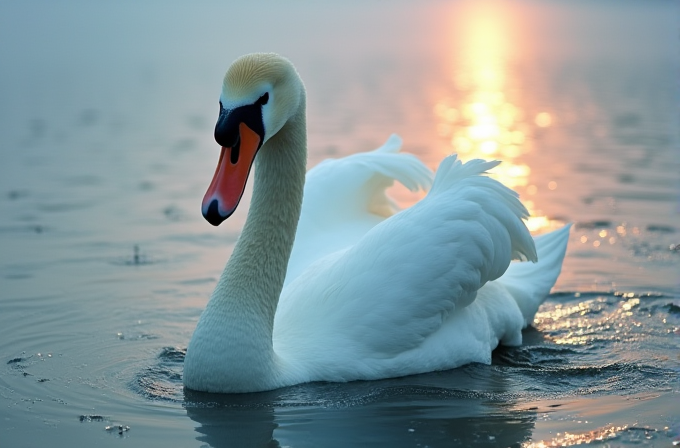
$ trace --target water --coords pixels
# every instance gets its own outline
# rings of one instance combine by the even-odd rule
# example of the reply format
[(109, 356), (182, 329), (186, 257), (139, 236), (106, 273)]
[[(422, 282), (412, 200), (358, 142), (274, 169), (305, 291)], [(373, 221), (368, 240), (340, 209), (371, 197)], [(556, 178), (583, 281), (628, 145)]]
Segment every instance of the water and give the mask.
[[(135, 446), (499, 446), (573, 444), (600, 440), (611, 445), (671, 446), (680, 432), (680, 262), (677, 50), (678, 8), (675, 2), (515, 2), (333, 3), (235, 6), (206, 2), (189, 5), (26, 2), (0, 5), (0, 291), (0, 446), (118, 446), (122, 439)], [(245, 207), (217, 230), (203, 221), (198, 208), (218, 155), (211, 136), (221, 78), (231, 60), (243, 53), (262, 50), (283, 53), (295, 62), (308, 87), (310, 167), (324, 159), (376, 147), (393, 131), (432, 168), (449, 152), (504, 160), (496, 176), (518, 190), (534, 215), (530, 225), (537, 233), (575, 221), (562, 276), (518, 348), (499, 348), (490, 366), (471, 364), (451, 371), (373, 382), (302, 385), (260, 394), (217, 396), (185, 392), (181, 386), (183, 351), (243, 223)], [(405, 205), (416, 199), (397, 187), (392, 194)]]

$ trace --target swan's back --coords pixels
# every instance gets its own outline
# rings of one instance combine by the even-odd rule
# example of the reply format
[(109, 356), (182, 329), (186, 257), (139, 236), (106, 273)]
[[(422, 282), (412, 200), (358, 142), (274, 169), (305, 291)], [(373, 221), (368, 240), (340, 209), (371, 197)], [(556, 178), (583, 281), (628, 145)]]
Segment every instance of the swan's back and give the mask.
[(534, 242), (522, 221), (528, 214), (514, 192), (482, 174), (498, 163), (476, 160), (463, 164), (451, 155), (442, 162), (430, 192), (422, 201), (378, 224), (364, 235), (355, 245), (318, 260), (284, 289), (275, 321), (274, 338), (276, 351), (292, 372), (304, 372), (306, 381), (319, 380), (341, 381), (403, 375), (454, 367), (470, 361), (488, 362), (491, 351), (501, 340), (518, 344), (525, 319), (514, 297), (499, 285), (490, 286), (488, 295), (483, 286), (504, 274), (512, 258), (536, 261)]

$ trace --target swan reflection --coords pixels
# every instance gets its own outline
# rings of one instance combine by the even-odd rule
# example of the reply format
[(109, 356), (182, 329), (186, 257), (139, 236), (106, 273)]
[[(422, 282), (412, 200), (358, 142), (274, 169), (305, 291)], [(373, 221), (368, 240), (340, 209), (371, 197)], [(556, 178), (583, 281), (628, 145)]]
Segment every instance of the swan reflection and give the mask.
[(185, 390), (185, 407), (190, 418), (201, 425), (196, 428), (198, 440), (214, 448), (231, 447), (290, 447), (405, 446), (509, 446), (529, 441), (536, 418), (536, 409), (520, 410), (509, 389), (507, 374), (497, 367), (482, 365), (472, 365), (455, 370), (381, 381), (342, 383), (312, 383), (266, 392), (250, 394), (206, 394)]

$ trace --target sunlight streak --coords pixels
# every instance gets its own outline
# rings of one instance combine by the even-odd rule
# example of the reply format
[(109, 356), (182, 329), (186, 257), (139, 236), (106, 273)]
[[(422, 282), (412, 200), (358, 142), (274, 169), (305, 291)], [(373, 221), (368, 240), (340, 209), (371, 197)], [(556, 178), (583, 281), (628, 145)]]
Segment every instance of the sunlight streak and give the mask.
[(531, 143), (533, 132), (553, 125), (553, 116), (547, 112), (541, 112), (528, 118), (522, 108), (508, 100), (510, 89), (508, 79), (511, 74), (509, 67), (513, 50), (521, 47), (514, 29), (513, 15), (517, 12), (498, 2), (468, 2), (455, 19), (459, 27), (455, 29), (456, 36), (451, 38), (460, 45), (460, 57), (452, 61), (453, 85), (458, 98), (445, 98), (435, 103), (434, 112), (438, 121), (437, 129), (440, 137), (449, 140), (452, 152), (458, 153), (463, 160), (477, 158), (502, 160), (502, 164), (493, 170), (491, 175), (505, 185), (522, 193), (522, 199), (531, 214), (526, 226), (533, 232), (539, 232), (552, 226), (551, 220), (537, 209), (532, 201), (527, 201), (526, 194), (535, 194), (536, 186), (531, 184), (532, 169), (526, 156), (532, 149)]

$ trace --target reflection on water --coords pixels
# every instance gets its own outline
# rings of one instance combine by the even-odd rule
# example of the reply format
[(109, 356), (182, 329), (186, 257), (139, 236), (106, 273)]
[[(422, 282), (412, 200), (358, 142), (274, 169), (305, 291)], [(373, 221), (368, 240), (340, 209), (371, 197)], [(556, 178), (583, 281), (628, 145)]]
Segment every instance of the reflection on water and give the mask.
[(217, 395), (185, 391), (185, 406), (189, 417), (200, 424), (198, 439), (214, 447), (278, 447), (282, 446), (309, 447), (383, 446), (398, 447), (437, 446), (514, 446), (529, 439), (536, 420), (536, 409), (517, 409), (514, 400), (503, 390), (505, 381), (501, 373), (485, 368), (486, 372), (480, 372), (476, 369), (460, 370), (445, 375), (433, 374), (401, 379), (343, 384), (309, 384), (249, 395)]
[[(454, 370), (368, 382), (302, 384), (277, 390), (253, 394), (214, 395), (183, 390), (181, 376), (185, 350), (164, 348), (156, 364), (138, 376), (132, 388), (148, 400), (183, 404), (189, 418), (198, 423), (199, 440), (216, 447), (229, 446), (362, 446), (374, 440), (381, 446), (525, 446), (529, 447), (575, 445), (603, 439), (629, 445), (642, 440), (667, 439), (676, 436), (677, 416), (664, 414), (663, 425), (643, 429), (650, 416), (675, 408), (678, 392), (668, 392), (676, 388), (679, 359), (668, 359), (668, 353), (676, 353), (680, 307), (670, 302), (673, 297), (627, 292), (614, 294), (567, 293), (553, 295), (543, 306), (534, 323), (536, 328), (525, 330), (521, 347), (502, 347), (494, 352), (492, 365), (470, 364)], [(625, 409), (636, 405), (635, 420)], [(622, 410), (622, 417), (612, 419), (612, 414)]]
[[(522, 108), (509, 100), (507, 92), (510, 88), (512, 72), (508, 67), (511, 57), (510, 47), (519, 48), (527, 44), (513, 31), (513, 19), (520, 13), (505, 4), (495, 1), (491, 2), (467, 2), (464, 7), (456, 11), (456, 24), (463, 27), (451, 38), (460, 46), (460, 50), (453, 52), (453, 89), (464, 93), (462, 101), (446, 97), (436, 104), (434, 110), (438, 120), (437, 131), (439, 136), (450, 141), (451, 151), (460, 154), (463, 159), (479, 158), (503, 160), (502, 164), (493, 170), (492, 176), (511, 188), (523, 187), (528, 194), (535, 194), (537, 186), (531, 184), (531, 166), (521, 157), (533, 149), (530, 141), (537, 129), (550, 127), (554, 118), (549, 112), (541, 112), (530, 118)], [(541, 214), (532, 201), (522, 198), (531, 214), (526, 226), (532, 231), (544, 230), (550, 223), (547, 217)], [(548, 185), (550, 189), (556, 189), (554, 181)], [(531, 94), (527, 90), (522, 94)]]
[[(675, 433), (673, 429), (666, 427), (659, 430), (652, 428), (641, 426), (623, 426), (609, 425), (594, 430), (582, 432), (571, 432), (567, 431), (558, 433), (552, 439), (533, 442), (528, 442), (521, 444), (522, 448), (534, 448), (567, 447), (592, 444), (595, 445), (614, 446), (619, 445), (651, 445), (655, 439), (663, 438), (665, 442), (673, 437)], [(679, 439), (674, 438), (671, 445), (675, 446), (680, 445)]]
[[(119, 435), (104, 430), (115, 422), (132, 428), (123, 435), (134, 446), (395, 446), (495, 445), (585, 443), (606, 436), (614, 445), (647, 444), (669, 446), (680, 438), (680, 417), (677, 412), (680, 333), (677, 118), (677, 1), (579, 2), (560, 0), (377, 2), (187, 2), (160, 9), (151, 2), (0, 2), (0, 280), (0, 446), (95, 446), (120, 446)], [(518, 191), (534, 216), (529, 227), (542, 232), (555, 220), (576, 222), (557, 292), (546, 301), (520, 347), (497, 350), (491, 366), (470, 365), (452, 371), (372, 383), (305, 385), (255, 396), (199, 398), (184, 393), (181, 383), (183, 351), (245, 220), (246, 206), (217, 231), (201, 218), (198, 206), (217, 157), (212, 131), (217, 88), (230, 61), (244, 53), (263, 50), (281, 52), (295, 62), (307, 85), (310, 163), (376, 147), (393, 131), (403, 136), (405, 150), (417, 154), (432, 167), (446, 154), (504, 160), (494, 176)], [(258, 17), (256, 33), (251, 20), (232, 21), (224, 34), (225, 17)], [(650, 425), (656, 432), (632, 427)]]

